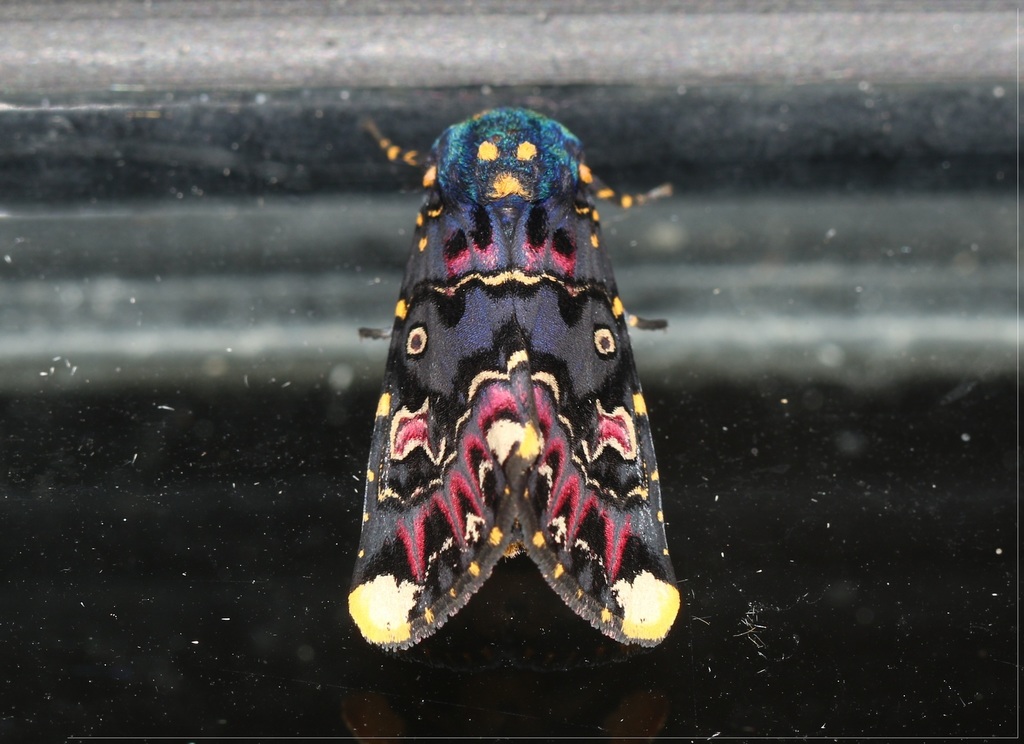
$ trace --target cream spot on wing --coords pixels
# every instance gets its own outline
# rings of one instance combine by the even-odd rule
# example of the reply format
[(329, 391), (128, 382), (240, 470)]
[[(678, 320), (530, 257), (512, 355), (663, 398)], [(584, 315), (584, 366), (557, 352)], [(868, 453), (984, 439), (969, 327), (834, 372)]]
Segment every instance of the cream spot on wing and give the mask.
[(499, 463), (504, 464), (513, 448), (524, 439), (524, 426), (514, 421), (498, 420), (491, 425), (486, 434), (487, 445)]
[(394, 644), (403, 642), (409, 639), (411, 634), (411, 625), (408, 618), (410, 613), (415, 606), (419, 588), (413, 583), (406, 581), (399, 583), (393, 575), (381, 575), (368, 582), (359, 585), (349, 594), (349, 611), (361, 632), (368, 641), (378, 644)]
[(482, 529), (485, 525), (485, 520), (474, 514), (468, 514), (466, 518), (466, 524), (464, 537), (466, 542), (475, 544), (481, 539)]
[(658, 641), (664, 638), (678, 613), (680, 605), (680, 596), (676, 587), (658, 579), (649, 572), (641, 572), (631, 583), (621, 579), (611, 587), (617, 601), (623, 609), (622, 632), (626, 637), (641, 640)]

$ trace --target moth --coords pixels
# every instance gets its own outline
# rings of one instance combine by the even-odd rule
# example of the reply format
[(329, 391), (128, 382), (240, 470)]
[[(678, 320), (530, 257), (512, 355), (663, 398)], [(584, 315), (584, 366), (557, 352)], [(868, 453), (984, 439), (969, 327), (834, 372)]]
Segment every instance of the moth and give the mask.
[[(663, 641), (681, 607), (666, 542), (659, 481), (647, 408), (633, 362), (627, 326), (664, 327), (625, 313), (601, 237), (596, 199), (611, 199), (628, 208), (636, 199), (604, 186), (585, 164), (581, 142), (557, 121), (524, 109), (498, 107), (444, 130), (423, 162), (423, 200), (391, 332), (363, 333), (391, 339), (376, 417), (367, 473), (361, 537), (348, 604), (351, 616), (367, 641), (391, 649), (407, 648), (432, 634), (468, 601), (503, 557), (527, 552), (553, 590), (581, 617), (620, 643), (653, 646)], [(418, 153), (403, 150), (370, 128), (390, 159), (420, 165)]]

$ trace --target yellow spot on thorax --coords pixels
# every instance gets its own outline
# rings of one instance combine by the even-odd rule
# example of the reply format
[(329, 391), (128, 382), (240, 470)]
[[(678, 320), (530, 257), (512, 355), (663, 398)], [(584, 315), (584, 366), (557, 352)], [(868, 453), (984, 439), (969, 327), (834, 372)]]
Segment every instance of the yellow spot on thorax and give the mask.
[(517, 195), (525, 199), (529, 200), (531, 195), (516, 177), (509, 173), (499, 173), (492, 183), (491, 190), (489, 197), (493, 199), (500, 199), (512, 195)]
[(518, 160), (525, 161), (533, 160), (537, 153), (537, 147), (531, 142), (525, 141), (520, 143), (517, 149), (516, 156)]
[(484, 141), (479, 145), (477, 155), (478, 159), (484, 161), (492, 161), (498, 158), (498, 150), (492, 141)]
[(380, 397), (376, 411), (376, 417), (386, 417), (390, 413), (391, 397), (389, 393), (385, 392)]
[(633, 405), (635, 414), (639, 416), (646, 416), (648, 412), (645, 401), (641, 393), (638, 392), (633, 394)]
[(622, 316), (624, 312), (624, 307), (622, 301), (617, 295), (613, 300), (612, 305), (612, 309), (613, 315), (617, 318)]
[(545, 541), (544, 534), (540, 531), (536, 531), (533, 537), (532, 541), (535, 546), (539, 548), (545, 546)]
[(423, 188), (431, 188), (436, 182), (437, 171), (436, 166), (432, 165), (425, 171), (422, 182)]
[(404, 299), (399, 299), (396, 304), (395, 313), (396, 317), (402, 320), (406, 319), (407, 311), (407, 306)]
[(503, 537), (503, 534), (499, 527), (494, 527), (490, 532), (488, 540), (491, 545), (495, 546), (499, 545)]

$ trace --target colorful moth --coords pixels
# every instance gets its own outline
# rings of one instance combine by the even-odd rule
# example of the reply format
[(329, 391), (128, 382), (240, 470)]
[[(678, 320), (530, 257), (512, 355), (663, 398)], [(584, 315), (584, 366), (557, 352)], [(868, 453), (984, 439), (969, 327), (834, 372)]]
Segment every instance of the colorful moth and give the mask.
[[(528, 110), (500, 107), (448, 128), (436, 141), (424, 165), (425, 201), (417, 218), (413, 245), (396, 310), (382, 393), (378, 404), (367, 474), (361, 539), (348, 610), (367, 641), (392, 649), (406, 648), (429, 636), (469, 600), (502, 557), (527, 552), (550, 585), (575, 612), (618, 642), (653, 646), (665, 638), (681, 602), (666, 544), (658, 474), (646, 406), (634, 367), (626, 326), (661, 326), (625, 313), (601, 239), (595, 197), (632, 203), (598, 182), (584, 162), (581, 142), (559, 123)], [(417, 164), (416, 153), (401, 150), (372, 130), (391, 159)]]

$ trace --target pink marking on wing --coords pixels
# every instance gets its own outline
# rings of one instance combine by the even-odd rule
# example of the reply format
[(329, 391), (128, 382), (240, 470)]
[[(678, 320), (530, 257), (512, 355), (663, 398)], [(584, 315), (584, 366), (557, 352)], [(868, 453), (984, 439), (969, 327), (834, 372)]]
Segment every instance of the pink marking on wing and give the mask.
[(424, 557), (424, 527), (423, 523), (424, 515), (422, 511), (417, 511), (413, 517), (413, 531), (410, 535), (406, 522), (399, 522), (396, 531), (399, 537), (405, 546), (408, 564), (417, 584), (422, 582), (425, 574)]
[(627, 514), (624, 521), (620, 523), (606, 510), (603, 515), (605, 522), (605, 568), (609, 583), (614, 582), (620, 569), (627, 541), (631, 533), (631, 517)]
[(467, 249), (452, 257), (446, 257), (445, 262), (448, 275), (449, 278), (460, 276), (470, 271), (472, 267), (472, 256), (470, 250)]
[(493, 242), (485, 247), (479, 247), (474, 244), (474, 248), (477, 262), (480, 268), (488, 270), (492, 270), (498, 268), (498, 251)]
[(555, 505), (550, 512), (552, 518), (557, 517), (568, 499), (569, 504), (569, 519), (566, 531), (565, 546), (570, 548), (589, 510), (596, 505), (596, 497), (591, 491), (586, 491), (586, 497), (581, 499), (581, 479), (577, 474), (571, 473), (566, 477), (565, 481), (558, 489), (558, 494), (554, 501)]
[(605, 447), (611, 446), (620, 452), (625, 459), (632, 459), (636, 457), (635, 442), (630, 435), (628, 414), (624, 412), (616, 414), (605, 414), (598, 408), (597, 437), (593, 457), (597, 456)]
[[(576, 256), (575, 252), (567, 256), (564, 255), (555, 250), (551, 249), (550, 254), (557, 273), (561, 276), (566, 277), (570, 277), (574, 276), (576, 260)], [(549, 240), (549, 248), (552, 244)]]
[(477, 410), (477, 418), (480, 431), (487, 431), (495, 420), (505, 415), (512, 414), (517, 421), (520, 417), (520, 408), (513, 393), (507, 386), (499, 384), (493, 384), (487, 386), (480, 396), (481, 400)]
[(455, 489), (453, 485), (453, 489), (446, 489), (444, 492), (440, 491), (434, 493), (431, 500), (446, 518), (450, 529), (453, 535), (457, 540), (461, 549), (466, 546), (464, 538), (465, 531), (462, 523), (460, 511), (456, 499)]
[(429, 425), (425, 412), (400, 421), (395, 434), (394, 448), (392, 454), (392, 459), (402, 459), (418, 447), (422, 447), (433, 458), (429, 440)]

